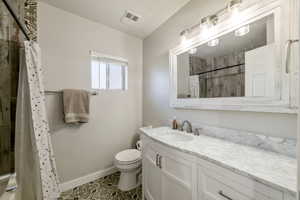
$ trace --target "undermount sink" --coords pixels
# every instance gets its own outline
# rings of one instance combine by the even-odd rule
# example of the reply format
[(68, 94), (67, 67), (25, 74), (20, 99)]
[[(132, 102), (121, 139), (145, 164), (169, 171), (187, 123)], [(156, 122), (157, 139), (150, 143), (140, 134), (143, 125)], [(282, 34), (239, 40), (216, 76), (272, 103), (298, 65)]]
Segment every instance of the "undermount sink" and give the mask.
[(162, 138), (168, 140), (176, 142), (185, 142), (192, 141), (194, 139), (192, 135), (188, 135), (188, 133), (180, 133), (176, 132), (172, 132), (170, 133), (169, 133), (165, 135), (162, 136)]

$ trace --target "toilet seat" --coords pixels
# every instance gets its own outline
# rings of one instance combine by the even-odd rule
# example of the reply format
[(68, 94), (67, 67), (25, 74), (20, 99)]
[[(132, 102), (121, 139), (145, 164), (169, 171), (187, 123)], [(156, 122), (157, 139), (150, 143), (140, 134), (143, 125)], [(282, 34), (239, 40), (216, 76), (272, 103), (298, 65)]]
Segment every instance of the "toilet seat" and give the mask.
[(135, 149), (129, 149), (122, 151), (117, 154), (116, 153), (115, 160), (119, 163), (117, 164), (125, 165), (132, 164), (141, 160), (141, 152)]

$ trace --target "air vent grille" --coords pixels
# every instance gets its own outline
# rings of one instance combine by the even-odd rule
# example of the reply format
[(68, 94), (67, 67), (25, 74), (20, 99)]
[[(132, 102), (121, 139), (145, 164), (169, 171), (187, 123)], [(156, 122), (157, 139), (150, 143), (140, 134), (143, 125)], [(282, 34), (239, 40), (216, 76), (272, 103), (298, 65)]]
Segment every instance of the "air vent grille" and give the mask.
[(127, 18), (125, 19), (130, 20), (134, 22), (138, 22), (140, 18), (140, 16), (136, 14), (132, 13), (134, 12), (129, 11), (125, 11), (125, 14), (123, 18)]

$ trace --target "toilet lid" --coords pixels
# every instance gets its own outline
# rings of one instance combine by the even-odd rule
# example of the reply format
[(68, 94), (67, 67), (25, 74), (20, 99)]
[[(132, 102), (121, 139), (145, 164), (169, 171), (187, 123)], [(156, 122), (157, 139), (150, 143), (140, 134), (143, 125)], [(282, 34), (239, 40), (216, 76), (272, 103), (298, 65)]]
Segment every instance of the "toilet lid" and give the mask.
[(118, 153), (115, 157), (116, 160), (120, 162), (124, 162), (128, 163), (129, 162), (133, 162), (138, 160), (141, 159), (141, 152), (135, 149), (127, 149), (129, 150), (125, 150)]

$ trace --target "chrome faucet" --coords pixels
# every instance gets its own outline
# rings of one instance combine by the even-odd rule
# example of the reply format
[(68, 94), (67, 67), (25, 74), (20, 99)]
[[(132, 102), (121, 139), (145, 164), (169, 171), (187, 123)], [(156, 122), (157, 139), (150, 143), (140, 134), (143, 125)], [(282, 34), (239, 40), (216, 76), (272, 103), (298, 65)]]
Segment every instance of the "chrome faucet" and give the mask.
[(193, 133), (192, 126), (192, 124), (187, 120), (186, 120), (182, 122), (180, 129), (182, 131), (184, 131), (184, 125), (187, 124), (188, 126), (188, 127), (186, 131), (188, 133)]

